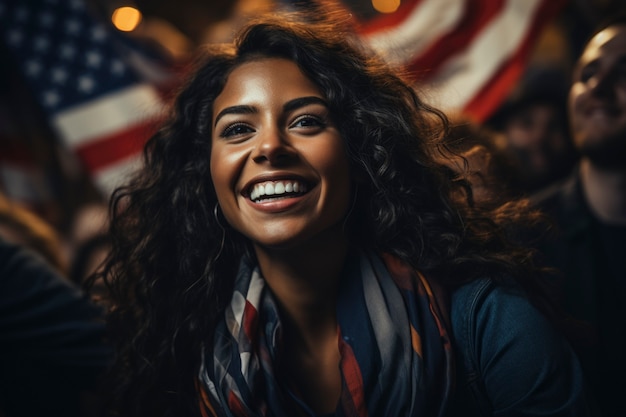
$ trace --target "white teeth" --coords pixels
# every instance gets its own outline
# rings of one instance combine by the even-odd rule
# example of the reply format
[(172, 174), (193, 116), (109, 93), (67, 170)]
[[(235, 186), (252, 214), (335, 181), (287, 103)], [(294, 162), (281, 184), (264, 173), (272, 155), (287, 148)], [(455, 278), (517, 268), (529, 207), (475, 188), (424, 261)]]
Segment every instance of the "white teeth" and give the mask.
[(253, 188), (250, 194), (250, 199), (254, 201), (259, 199), (264, 196), (281, 195), (286, 193), (299, 192), (303, 193), (307, 191), (306, 187), (304, 184), (294, 181), (278, 181), (274, 182), (268, 182), (260, 184), (256, 184)]

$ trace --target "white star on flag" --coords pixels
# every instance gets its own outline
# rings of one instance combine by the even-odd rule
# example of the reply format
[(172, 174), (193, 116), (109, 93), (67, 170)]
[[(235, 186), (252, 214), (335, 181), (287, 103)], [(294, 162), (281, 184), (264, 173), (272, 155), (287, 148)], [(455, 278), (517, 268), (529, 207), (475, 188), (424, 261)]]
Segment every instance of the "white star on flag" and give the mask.
[(106, 196), (125, 181), (127, 176), (137, 165), (142, 147), (148, 135), (152, 133), (155, 123), (160, 117), (161, 99), (154, 85), (145, 81), (124, 62), (125, 56), (117, 47), (122, 41), (120, 33), (114, 32), (90, 15), (82, 0), (0, 0), (0, 33), (9, 49), (14, 62), (21, 70), (34, 96), (45, 110), (51, 125), (65, 145), (72, 150)]

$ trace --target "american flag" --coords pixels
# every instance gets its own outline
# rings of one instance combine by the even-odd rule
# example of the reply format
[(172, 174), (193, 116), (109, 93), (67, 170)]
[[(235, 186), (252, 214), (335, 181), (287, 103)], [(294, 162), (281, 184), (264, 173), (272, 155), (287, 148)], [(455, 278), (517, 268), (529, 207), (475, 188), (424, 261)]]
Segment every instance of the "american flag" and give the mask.
[[(157, 87), (136, 71), (137, 66), (131, 64), (132, 56), (121, 50), (123, 36), (94, 17), (83, 0), (0, 0), (0, 38), (9, 50), (13, 63), (20, 68), (36, 100), (44, 110), (52, 127), (66, 147), (74, 153), (105, 195), (122, 182), (137, 163), (140, 150), (160, 116), (161, 102)], [(395, 65), (407, 67), (415, 77), (415, 81), (426, 93), (430, 101), (445, 110), (461, 111), (479, 122), (486, 120), (506, 96), (524, 70), (532, 47), (546, 24), (558, 14), (568, 0), (404, 0), (396, 12), (357, 23), (357, 29), (364, 40)]]
[(485, 121), (497, 108), (510, 91), (525, 69), (532, 49), (545, 26), (566, 6), (568, 0), (404, 0), (396, 12), (357, 23), (358, 30), (364, 41), (381, 54), (392, 64), (405, 67), (414, 76), (416, 83), (424, 89), (433, 103), (444, 110), (459, 111), (479, 122)]
[(121, 52), (119, 34), (94, 17), (83, 0), (0, 0), (0, 37), (8, 50), (13, 64), (20, 69), (36, 101), (41, 107), (58, 137), (79, 159), (98, 187), (107, 195), (137, 166), (139, 153), (146, 139), (152, 131), (155, 121), (160, 117), (161, 99), (155, 85), (145, 81), (129, 64)]

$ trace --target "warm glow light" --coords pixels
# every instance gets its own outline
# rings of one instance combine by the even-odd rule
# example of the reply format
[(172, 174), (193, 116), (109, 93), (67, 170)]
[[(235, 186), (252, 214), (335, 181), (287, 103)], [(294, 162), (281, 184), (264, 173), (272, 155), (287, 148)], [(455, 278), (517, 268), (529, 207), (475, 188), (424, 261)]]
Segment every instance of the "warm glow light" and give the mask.
[(372, 0), (372, 5), (374, 9), (381, 13), (392, 13), (396, 11), (399, 7), (401, 2), (400, 0)]
[(142, 16), (140, 11), (132, 7), (120, 7), (115, 10), (112, 15), (112, 21), (114, 25), (118, 30), (125, 31), (132, 31), (137, 27), (141, 20)]

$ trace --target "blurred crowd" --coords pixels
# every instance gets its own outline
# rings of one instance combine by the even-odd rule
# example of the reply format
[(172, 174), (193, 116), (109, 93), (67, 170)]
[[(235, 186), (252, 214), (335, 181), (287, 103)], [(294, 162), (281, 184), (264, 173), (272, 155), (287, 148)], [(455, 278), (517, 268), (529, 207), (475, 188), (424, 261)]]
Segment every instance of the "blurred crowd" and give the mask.
[[(447, 145), (460, 156), (458, 169), (468, 168), (476, 202), (488, 203), (490, 192), (515, 198), (525, 197), (551, 217), (549, 233), (530, 237), (539, 250), (541, 261), (555, 269), (551, 279), (568, 281), (558, 295), (572, 317), (567, 327), (578, 354), (589, 364), (586, 371), (600, 403), (607, 404), (607, 416), (626, 415), (626, 406), (616, 404), (626, 393), (624, 380), (608, 383), (610, 367), (626, 372), (626, 162), (626, 19), (613, 28), (615, 40), (605, 44), (599, 37), (584, 49), (585, 42), (596, 26), (616, 12), (620, 2), (596, 2), (572, 1), (552, 29), (569, 42), (563, 58), (555, 63), (553, 57), (536, 56), (501, 106), (488, 120), (478, 122), (459, 114), (450, 114), (451, 128)], [(6, 193), (7, 185), (0, 182), (0, 340), (4, 366), (15, 369), (6, 358), (19, 357), (8, 345), (25, 346), (37, 360), (29, 364), (39, 381), (21, 381), (25, 388), (12, 399), (0, 398), (0, 416), (20, 415), (12, 408), (36, 391), (47, 391), (45, 411), (61, 400), (75, 404), (59, 411), (63, 415), (86, 415), (96, 406), (84, 392), (105, 364), (110, 352), (99, 341), (103, 331), (101, 317), (106, 288), (92, 281), (88, 297), (83, 286), (105, 259), (110, 242), (108, 236), (108, 196), (103, 195), (59, 145), (43, 140), (49, 134), (39, 114), (32, 114), (23, 140), (30, 146), (46, 143), (35, 156), (34, 176), (39, 176), (40, 189), (31, 190), (36, 199), (24, 198)], [(140, 37), (168, 51), (170, 60), (185, 60), (196, 45), (225, 38), (229, 27), (250, 11), (241, 6), (238, 14), (231, 11), (220, 21), (181, 7), (168, 24), (179, 27), (190, 21), (186, 31), (178, 31), (181, 41), (176, 51), (153, 36), (146, 27)], [(15, 98), (18, 86), (5, 83), (16, 78), (3, 69), (2, 100)], [(153, 24), (164, 21), (166, 10), (153, 5)], [(71, 388), (55, 385), (61, 374), (74, 377)], [(30, 108), (24, 96), (10, 105), (18, 109)], [(7, 278), (11, 273), (24, 281), (17, 285)], [(73, 328), (82, 335), (75, 341), (70, 335)], [(22, 256), (36, 261), (16, 262)], [(82, 355), (78, 359), (68, 356), (73, 352)], [(9, 384), (1, 380), (0, 392)], [(32, 329), (19, 332), (16, 326)]]
[[(507, 188), (525, 193), (534, 192), (567, 175), (577, 161), (577, 155), (572, 144), (566, 112), (566, 98), (575, 58), (593, 27), (620, 7), (620, 1), (571, 1), (556, 21), (548, 27), (537, 45), (524, 73), (499, 109), (484, 121), (466, 120), (459, 114), (459, 124), (476, 123), (471, 129), (480, 129), (488, 147), (506, 159)], [(8, 198), (38, 215), (52, 226), (63, 238), (66, 258), (76, 247), (73, 232), (75, 223), (81, 221), (83, 209), (88, 212), (95, 206), (107, 206), (108, 195), (93, 182), (87, 170), (65, 144), (60, 142), (29, 94), (24, 94), (28, 89), (21, 75), (8, 66), (0, 68), (0, 168), (0, 188)], [(163, 95), (170, 96), (176, 89), (176, 80), (196, 48), (203, 44), (224, 41), (247, 17), (270, 7), (272, 2), (237, 1), (201, 2), (187, 0), (183, 7), (175, 7), (169, 2), (136, 2), (144, 11), (143, 23), (128, 36), (159, 55), (159, 65), (164, 64), (176, 69), (168, 75), (175, 81), (162, 83)], [(104, 15), (112, 10), (109, 2), (92, 0), (94, 8)], [(366, 2), (352, 1), (356, 5)]]

